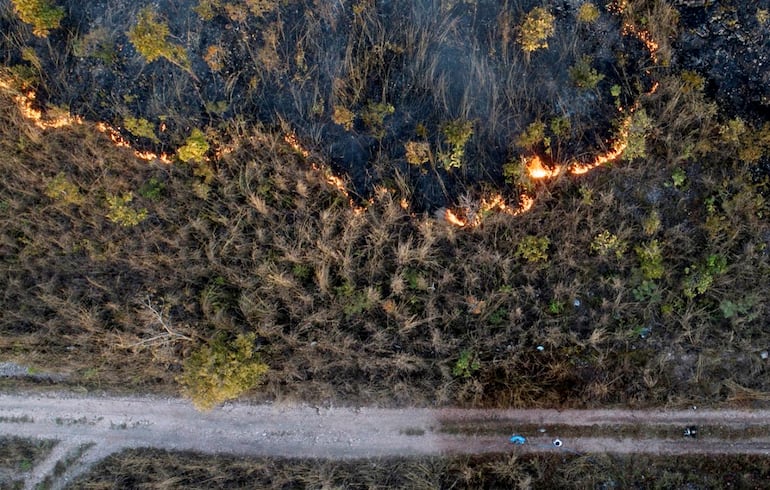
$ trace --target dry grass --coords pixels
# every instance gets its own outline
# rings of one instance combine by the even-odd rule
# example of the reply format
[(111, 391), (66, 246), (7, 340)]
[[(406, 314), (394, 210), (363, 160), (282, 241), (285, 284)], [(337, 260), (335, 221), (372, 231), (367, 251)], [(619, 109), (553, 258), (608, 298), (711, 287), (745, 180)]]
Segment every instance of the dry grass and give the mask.
[(46, 457), (57, 441), (49, 440), (32, 440), (13, 437), (2, 437), (0, 440), (0, 488), (7, 489), (18, 489), (23, 488), (23, 481), (16, 480), (19, 476), (29, 471)]
[[(414, 197), (418, 167), (410, 177), (398, 170), (402, 157), (379, 153), (374, 167), (397, 170), (356, 207), (330, 176), (323, 153), (301, 154), (284, 141), (285, 128), (251, 124), (237, 118), (206, 130), (210, 161), (168, 165), (139, 160), (129, 148), (117, 147), (91, 124), (43, 129), (21, 116), (9, 88), (0, 93), (0, 169), (5, 177), (0, 185), (0, 288), (0, 357), (71, 375), (71, 384), (114, 390), (174, 391), (185, 358), (216, 335), (256, 334), (255, 349), (270, 368), (261, 386), (248, 393), (254, 398), (414, 405), (445, 404), (488, 406), (592, 406), (612, 403), (638, 406), (761, 402), (770, 388), (761, 351), (770, 345), (764, 321), (770, 310), (764, 286), (770, 264), (766, 177), (736, 156), (747, 137), (730, 138), (729, 124), (702, 92), (686, 84), (674, 70), (660, 69), (660, 89), (639, 101), (649, 119), (637, 159), (597, 170), (583, 178), (563, 177), (551, 183), (530, 182), (537, 204), (524, 215), (489, 214), (476, 229), (458, 229), (425, 214), (410, 214), (401, 203)], [(507, 75), (496, 80), (482, 56), (471, 57), (461, 106), (446, 103), (454, 90), (437, 62), (447, 54), (431, 51), (458, 38), (459, 20), (449, 15), (430, 17), (416, 10), (402, 33), (387, 32), (367, 3), (352, 16), (354, 35), (344, 51), (322, 51), (316, 44), (325, 28), (339, 20), (336, 2), (309, 12), (300, 31), (286, 30), (274, 19), (252, 58), (270, 68), (260, 76), (282, 78), (289, 62), (307, 67), (342, 67), (330, 86), (316, 85), (312, 100), (299, 90), (284, 92), (308, 119), (304, 132), (329, 137), (311, 115), (329, 114), (335, 105), (354, 108), (392, 100), (385, 66), (400, 59), (429, 108), (442, 108), (432, 121), (492, 113), (490, 125), (475, 123), (473, 139), (491, 137), (498, 127), (526, 126), (502, 121), (506, 109), (493, 99), (476, 100), (474, 89), (505, 94), (507, 104), (536, 113), (538, 102), (516, 75), (526, 71), (521, 52), (499, 50)], [(147, 217), (128, 227), (109, 221), (107, 195), (134, 195), (125, 212)], [(644, 279), (650, 267), (634, 249), (653, 240), (659, 244), (662, 277)], [(509, 12), (496, 23), (495, 39), (511, 39)], [(573, 30), (594, 28), (576, 25), (556, 31), (552, 44), (565, 45)], [(299, 34), (290, 44), (305, 53), (304, 63), (287, 56), (285, 38)], [(548, 248), (532, 255), (523, 250), (528, 235)], [(382, 81), (378, 98), (371, 98), (371, 77)], [(469, 210), (479, 195), (474, 187), (466, 192)], [(580, 134), (595, 122), (589, 119), (572, 128)], [(638, 11), (657, 16), (658, 1)], [(464, 354), (475, 363), (457, 368)], [(585, 54), (574, 45), (570, 57)]]
[(445, 488), (469, 489), (488, 488), (672, 488), (717, 488), (731, 486), (750, 488), (762, 486), (770, 474), (767, 457), (727, 457), (713, 458), (585, 455), (570, 454), (533, 456), (495, 455), (480, 457), (455, 457), (423, 459), (401, 459), (334, 462), (319, 460), (280, 460), (270, 459), (250, 460), (224, 456), (216, 457), (148, 450), (130, 450), (109, 458), (77, 482), (79, 488), (92, 489), (145, 488), (340, 488), (363, 489), (396, 488), (422, 489)]

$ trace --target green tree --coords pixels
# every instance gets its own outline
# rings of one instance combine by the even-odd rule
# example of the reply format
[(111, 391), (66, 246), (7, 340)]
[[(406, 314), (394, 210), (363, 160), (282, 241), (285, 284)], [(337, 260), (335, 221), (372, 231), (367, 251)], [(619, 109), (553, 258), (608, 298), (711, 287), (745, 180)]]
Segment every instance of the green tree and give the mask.
[(255, 334), (240, 334), (233, 340), (228, 341), (224, 335), (220, 334), (209, 344), (202, 347), (187, 358), (184, 364), (184, 373), (180, 379), (184, 394), (189, 397), (198, 409), (208, 410), (225, 401), (235, 398), (258, 384), (268, 368), (254, 351)]
[(169, 41), (170, 31), (168, 24), (159, 20), (155, 11), (150, 7), (146, 7), (139, 12), (137, 23), (127, 34), (130, 41), (134, 47), (148, 62), (152, 62), (160, 58), (164, 58), (173, 64), (188, 72), (195, 78), (192, 72), (191, 64), (184, 47)]
[(454, 168), (461, 168), (465, 154), (465, 146), (473, 134), (473, 122), (460, 119), (446, 123), (443, 128), (442, 132), (451, 148), (450, 152), (440, 152), (439, 159), (446, 170)]
[(46, 37), (51, 29), (55, 29), (59, 27), (61, 22), (65, 14), (64, 7), (56, 6), (49, 0), (11, 0), (20, 19), (24, 22), (32, 25), (34, 34), (40, 37)]
[(199, 128), (194, 128), (186, 141), (186, 144), (179, 148), (177, 152), (179, 159), (186, 163), (195, 162), (202, 162), (205, 158), (205, 154), (209, 149), (209, 145), (203, 132)]
[(547, 39), (554, 34), (554, 24), (555, 18), (548, 10), (542, 7), (536, 7), (526, 14), (518, 29), (518, 33), (517, 40), (528, 57), (530, 53), (539, 49), (548, 47)]

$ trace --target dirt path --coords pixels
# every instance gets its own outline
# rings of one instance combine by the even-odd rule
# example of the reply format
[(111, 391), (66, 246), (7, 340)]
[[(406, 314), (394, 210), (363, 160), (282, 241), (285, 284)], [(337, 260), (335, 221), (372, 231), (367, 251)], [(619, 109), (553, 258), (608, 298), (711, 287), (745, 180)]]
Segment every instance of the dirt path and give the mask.
[[(124, 448), (144, 447), (257, 456), (283, 456), (337, 459), (509, 451), (524, 452), (554, 451), (677, 454), (770, 454), (770, 411), (699, 410), (663, 411), (596, 410), (590, 411), (518, 410), (394, 409), (229, 404), (207, 413), (198, 412), (186, 401), (176, 399), (79, 396), (61, 393), (21, 395), (0, 394), (0, 420), (22, 420), (26, 415), (32, 422), (0, 422), (0, 435), (61, 440), (48, 458), (26, 475), (27, 489), (50, 477), (54, 488), (61, 488), (96, 462)], [(528, 439), (523, 445), (513, 445), (507, 440), (512, 433), (520, 433)], [(698, 427), (698, 438), (684, 437), (683, 432), (686, 427)], [(60, 460), (67, 470), (54, 478), (54, 469)], [(563, 443), (559, 448), (553, 444), (557, 438)]]

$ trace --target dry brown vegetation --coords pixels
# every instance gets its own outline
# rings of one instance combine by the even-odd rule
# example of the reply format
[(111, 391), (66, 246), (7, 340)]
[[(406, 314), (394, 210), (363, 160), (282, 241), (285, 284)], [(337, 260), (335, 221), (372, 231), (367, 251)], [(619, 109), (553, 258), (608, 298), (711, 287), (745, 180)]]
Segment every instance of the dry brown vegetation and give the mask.
[[(230, 128), (231, 150), (209, 164), (215, 173), (204, 200), (195, 188), (202, 183), (193, 166), (148, 164), (85, 124), (43, 131), (21, 116), (6, 92), (2, 104), (2, 198), (3, 261), (2, 350), (4, 358), (72, 374), (75, 383), (112, 388), (171, 389), (187, 355), (216, 334), (256, 333), (258, 352), (271, 369), (253, 396), (358, 402), (508, 406), (697, 404), (762, 399), (768, 388), (760, 353), (768, 338), (762, 324), (768, 308), (763, 279), (768, 271), (765, 183), (733, 156), (737, 147), (713, 143), (726, 128), (700, 93), (683, 91), (680, 79), (671, 76), (644, 104), (654, 123), (647, 142), (647, 159), (623, 163), (581, 179), (567, 179), (539, 188), (535, 208), (522, 216), (489, 215), (478, 229), (456, 229), (429, 216), (410, 216), (399, 206), (395, 192), (384, 189), (362, 213), (276, 135), (257, 129)], [(146, 210), (146, 219), (129, 227), (110, 221), (107, 195), (132, 193), (135, 199), (125, 205), (137, 212)], [(633, 250), (655, 240), (664, 269), (659, 279), (645, 279), (645, 256)], [(548, 237), (547, 260), (525, 260), (519, 245), (526, 236)], [(464, 352), (471, 352), (479, 367), (463, 377), (453, 373)]]
[[(13, 437), (0, 437), (0, 489), (20, 489), (24, 487), (23, 481), (17, 478), (29, 471), (37, 464), (45, 458), (56, 443), (51, 440), (30, 440)], [(17, 421), (3, 420), (3, 422), (24, 423), (23, 421)]]
[(109, 458), (95, 468), (92, 474), (79, 480), (77, 484), (86, 489), (115, 489), (145, 487), (184, 488), (335, 488), (358, 489), (400, 488), (417, 489), (454, 488), (458, 489), (501, 488), (565, 489), (604, 488), (760, 488), (770, 476), (770, 467), (765, 457), (727, 457), (717, 458), (586, 455), (563, 454), (517, 456), (509, 454), (470, 458), (460, 457), (332, 462), (320, 460), (281, 460), (269, 459), (253, 460), (145, 450), (130, 450)]
[[(658, 91), (642, 97), (632, 125), (629, 157), (583, 177), (564, 176), (550, 183), (528, 182), (536, 206), (520, 217), (484, 212), (481, 227), (458, 229), (427, 214), (411, 214), (401, 206), (414, 192), (397, 173), (375, 190), (372, 202), (359, 209), (330, 180), (324, 154), (303, 154), (283, 140), (289, 125), (270, 127), (234, 119), (203, 131), (184, 129), (198, 151), (189, 163), (147, 163), (89, 123), (44, 128), (22, 115), (14, 99), (29, 80), (16, 67), (12, 74), (17, 85), (0, 92), (0, 237), (0, 333), (0, 358), (70, 374), (70, 384), (114, 390), (175, 391), (186, 362), (218, 339), (252, 338), (255, 355), (269, 367), (260, 386), (241, 386), (254, 398), (392, 404), (450, 404), (504, 407), (753, 403), (768, 399), (767, 361), (760, 354), (770, 346), (766, 281), (770, 268), (767, 174), (760, 171), (770, 148), (769, 126), (724, 115), (688, 74), (657, 65)], [(382, 53), (366, 49), (347, 53), (345, 84), (332, 98), (343, 108), (364, 102), (361, 94)], [(672, 36), (675, 17), (664, 2), (623, 2), (622, 15), (660, 19), (660, 36)], [(471, 194), (459, 204), (477, 210), (477, 196)], [(377, 21), (362, 2), (355, 15)], [(472, 134), (486, 131), (477, 121)], [(267, 63), (275, 52), (258, 55)], [(418, 42), (413, 62), (421, 62)], [(381, 118), (367, 118), (376, 127)]]

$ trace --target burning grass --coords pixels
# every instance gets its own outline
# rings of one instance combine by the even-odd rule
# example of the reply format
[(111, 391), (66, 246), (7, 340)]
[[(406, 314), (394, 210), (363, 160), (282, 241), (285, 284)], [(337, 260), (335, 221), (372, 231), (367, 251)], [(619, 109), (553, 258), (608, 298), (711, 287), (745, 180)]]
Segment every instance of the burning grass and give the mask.
[[(493, 190), (480, 200), (469, 198), (455, 215), (462, 229), (411, 210), (399, 191), (382, 188), (364, 208), (352, 207), (343, 183), (312, 167), (315, 156), (286, 141), (284, 132), (230, 127), (226, 143), (215, 141), (210, 176), (201, 176), (197, 165), (147, 163), (89, 122), (41, 129), (7, 94), (1, 107), (3, 183), (0, 192), (4, 268), (0, 351), (4, 358), (68, 373), (67, 383), (110, 390), (175, 391), (184, 359), (211, 339), (253, 334), (255, 352), (269, 368), (260, 387), (247, 394), (258, 399), (337, 400), (350, 403), (557, 406), (760, 403), (768, 389), (761, 352), (768, 339), (761, 320), (769, 313), (762, 278), (768, 273), (766, 189), (729, 144), (710, 145), (727, 127), (700, 92), (681, 92), (682, 80), (671, 76), (643, 103), (653, 125), (645, 144), (646, 156), (574, 179), (562, 178), (539, 184), (515, 207)], [(141, 213), (144, 219), (125, 227), (112, 222), (108, 196), (132, 194), (122, 213)], [(655, 255), (636, 253), (633, 245), (653, 241)], [(697, 166), (681, 158), (688, 147), (698, 152)], [(463, 358), (473, 359), (473, 369), (456, 369)], [(661, 272), (651, 280), (648, 260)]]

